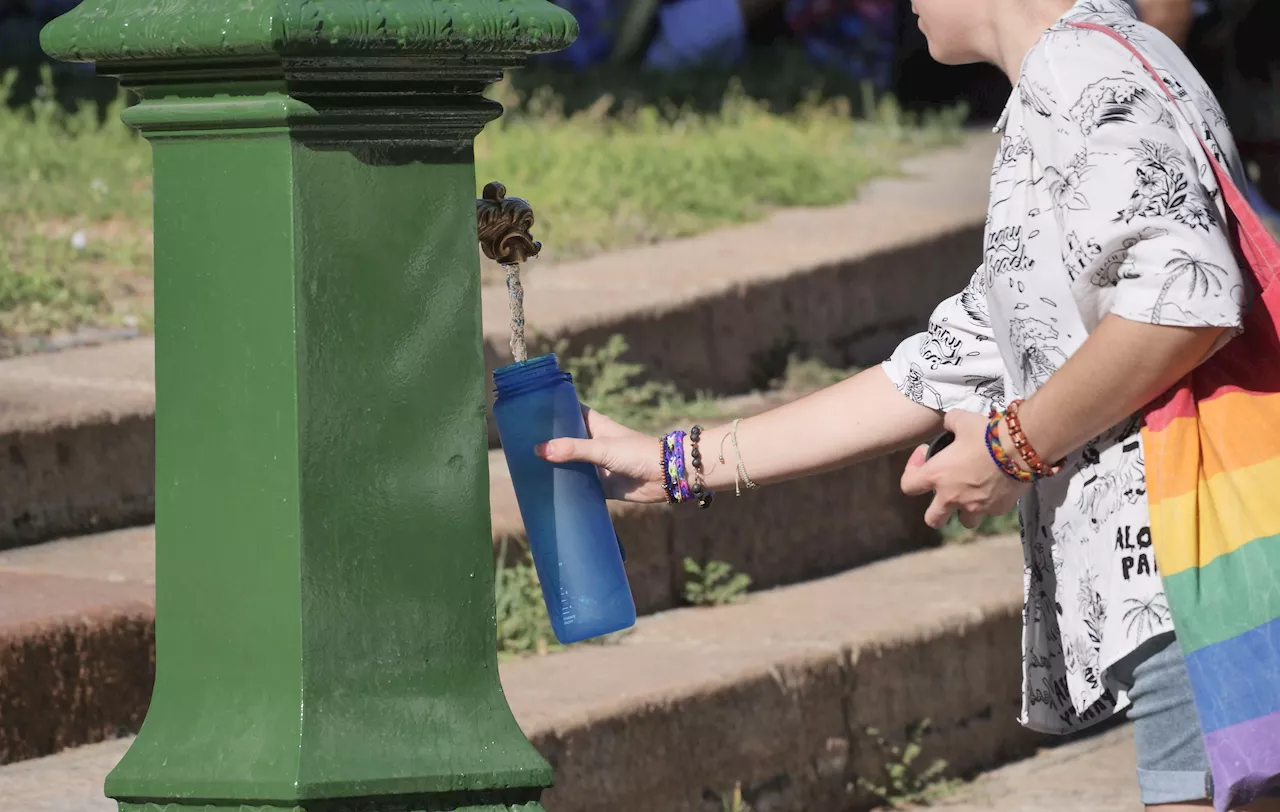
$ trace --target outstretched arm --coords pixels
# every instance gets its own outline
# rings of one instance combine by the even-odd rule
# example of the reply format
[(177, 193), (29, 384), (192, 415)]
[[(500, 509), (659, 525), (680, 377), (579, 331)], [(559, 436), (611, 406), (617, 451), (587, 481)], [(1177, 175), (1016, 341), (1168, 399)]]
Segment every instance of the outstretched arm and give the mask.
[[(980, 274), (975, 274), (970, 286), (935, 309), (928, 331), (905, 340), (888, 362), (797, 401), (742, 421), (737, 432), (738, 447), (748, 475), (756, 484), (767, 484), (815, 474), (884, 454), (922, 442), (942, 430), (942, 413), (951, 409), (983, 410), (992, 398), (1002, 398), (1003, 366), (989, 329)], [(587, 419), (591, 440), (559, 439), (545, 445), (539, 452), (552, 463), (587, 461), (600, 467), (610, 498), (656, 503), (664, 499), (658, 441), (625, 428), (588, 409)], [(700, 445), (708, 485), (712, 490), (734, 487), (738, 459), (727, 436), (732, 426), (720, 426), (704, 430)]]
[[(742, 421), (736, 438), (752, 482), (767, 484), (814, 474), (911, 446), (942, 430), (941, 413), (915, 403), (898, 391), (881, 367), (875, 367), (799, 400)], [(591, 440), (557, 439), (540, 448), (541, 455), (551, 463), (588, 462), (600, 466), (609, 498), (651, 503), (664, 501), (658, 439), (631, 430), (588, 408), (585, 413)], [(706, 428), (700, 443), (708, 487), (714, 490), (734, 487), (737, 461), (728, 436), (731, 425)], [(718, 462), (722, 447), (726, 463)]]

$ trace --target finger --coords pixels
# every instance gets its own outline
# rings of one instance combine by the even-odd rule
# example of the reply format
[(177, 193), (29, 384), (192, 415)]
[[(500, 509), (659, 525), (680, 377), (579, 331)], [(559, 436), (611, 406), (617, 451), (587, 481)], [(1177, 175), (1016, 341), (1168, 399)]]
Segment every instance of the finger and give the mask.
[(985, 517), (980, 513), (971, 512), (963, 510), (959, 512), (959, 520), (963, 527), (970, 530), (975, 530), (981, 525)]
[(595, 439), (605, 439), (625, 437), (636, 434), (633, 430), (627, 428), (601, 413), (582, 403), (582, 409), (588, 435)]
[(900, 482), (900, 486), (904, 494), (916, 496), (929, 493), (934, 490), (933, 477), (926, 469), (927, 444), (916, 448), (908, 461)]
[(925, 522), (931, 528), (940, 530), (946, 525), (953, 511), (953, 507), (941, 497), (935, 497), (925, 514)]
[(604, 466), (607, 456), (607, 450), (605, 441), (562, 438), (535, 446), (534, 452), (537, 456), (549, 462), (556, 464), (583, 462)]
[(975, 413), (969, 412), (962, 410), (952, 410), (944, 414), (944, 428), (954, 433), (958, 433), (967, 420), (971, 418)]

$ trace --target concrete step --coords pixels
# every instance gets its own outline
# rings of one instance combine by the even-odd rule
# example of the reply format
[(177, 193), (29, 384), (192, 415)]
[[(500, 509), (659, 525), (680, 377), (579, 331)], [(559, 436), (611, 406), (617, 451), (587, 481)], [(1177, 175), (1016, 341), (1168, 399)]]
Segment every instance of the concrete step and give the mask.
[[(0, 554), (0, 642), (0, 677), (0, 763), (38, 756), (138, 725), (150, 691), (155, 543), (154, 527), (141, 527), (17, 548)], [(711, 512), (612, 503), (614, 525), (627, 552), (627, 570), (639, 613), (645, 616), (683, 604), (684, 559), (725, 561), (752, 577), (755, 590), (796, 583), (938, 544), (940, 538), (921, 521), (927, 500), (902, 496), (896, 485), (906, 458), (901, 454), (800, 481), (774, 486), (738, 499), (725, 495)], [(528, 547), (514, 492), (501, 451), (490, 452), (491, 508), (495, 553), (505, 545), (513, 559)]]
[(1035, 756), (983, 775), (951, 796), (929, 805), (928, 809), (949, 812), (1044, 812), (1048, 810), (1086, 810), (1090, 812), (1143, 812), (1136, 777), (1137, 765), (1131, 726), (1124, 725), (1070, 744), (1043, 750)]
[[(616, 530), (627, 552), (638, 610), (646, 614), (679, 605), (683, 578), (682, 562), (687, 555), (699, 561), (724, 560), (750, 575), (759, 587), (771, 587), (841, 571), (884, 556), (937, 543), (938, 537), (920, 521), (927, 500), (902, 496), (896, 485), (908, 454), (903, 453), (798, 482), (785, 483), (738, 498), (720, 498), (714, 511), (699, 515), (665, 507), (610, 504)], [(113, 378), (79, 377), (56, 391), (84, 413), (104, 416), (101, 421), (21, 435), (9, 449), (10, 459), (22, 462), (0, 470), (0, 551), (34, 542), (64, 524), (94, 527), (144, 524), (154, 517), (154, 496), (150, 475), (144, 480), (138, 470), (154, 471), (151, 448), (140, 435), (151, 435), (139, 413), (146, 391), (143, 382), (120, 375)], [(495, 551), (505, 545), (512, 556), (522, 557), (528, 545), (503, 451), (489, 451), (491, 521)], [(721, 405), (725, 418), (749, 416), (802, 396), (803, 391), (782, 391), (723, 399)], [(117, 489), (147, 492), (128, 498)], [(111, 367), (105, 363), (93, 368), (102, 373)], [(128, 532), (119, 538), (138, 538)]]
[(0, 549), (64, 535), (73, 535), (149, 522), (154, 513), (154, 348), (150, 338), (54, 353), (18, 357), (0, 362)]
[[(780, 211), (764, 222), (531, 271), (527, 283), (527, 317), (536, 344), (547, 348), (562, 340), (571, 355), (621, 332), (629, 340), (632, 360), (646, 364), (655, 379), (673, 381), (690, 393), (701, 390), (723, 395), (747, 392), (778, 376), (791, 353), (805, 353), (840, 368), (878, 363), (907, 333), (922, 326), (937, 300), (958, 290), (979, 261), (993, 136), (972, 135), (963, 146), (912, 159), (899, 177), (872, 182), (855, 203), (833, 208)], [(0, 361), (0, 548), (144, 523), (154, 511), (154, 342), (141, 339)], [(509, 362), (506, 290), (490, 287), (483, 290), (486, 369)], [(498, 443), (490, 420), (490, 445)]]
[[(865, 732), (873, 727), (899, 738), (920, 719), (931, 719), (922, 759), (946, 758), (954, 775), (966, 776), (1032, 754), (1046, 741), (1016, 724), (1020, 685), (1021, 556), (1016, 538), (1000, 538), (906, 555), (810, 583), (755, 594), (739, 605), (672, 611), (641, 619), (635, 631), (613, 645), (576, 647), (568, 651), (501, 664), (504, 691), (522, 728), (555, 768), (557, 785), (544, 798), (547, 808), (562, 812), (608, 809), (618, 812), (714, 812), (721, 794), (740, 784), (756, 812), (849, 812), (871, 806), (857, 788), (858, 776), (878, 777), (886, 758)], [(100, 797), (101, 778), (128, 745), (120, 741), (0, 768), (0, 796), (25, 812), (105, 812), (112, 807)], [(81, 596), (96, 592), (126, 618), (145, 580), (124, 557), (111, 565), (78, 554), (67, 559), (90, 582), (65, 599), (76, 606), (61, 623), (103, 622), (109, 612), (89, 607)], [(96, 669), (86, 656), (79, 662), (102, 681), (93, 687), (97, 701), (119, 706), (124, 699), (107, 695), (124, 675)], [(11, 671), (22, 663), (0, 656), (0, 685), (37, 685), (53, 676)], [(74, 720), (50, 706), (44, 714), (72, 725)], [(142, 680), (144, 655), (138, 653), (132, 679)]]

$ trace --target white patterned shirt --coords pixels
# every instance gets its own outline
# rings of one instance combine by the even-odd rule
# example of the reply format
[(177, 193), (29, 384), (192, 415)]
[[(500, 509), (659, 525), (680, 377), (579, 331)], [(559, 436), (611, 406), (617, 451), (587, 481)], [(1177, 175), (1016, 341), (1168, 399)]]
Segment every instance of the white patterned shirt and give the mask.
[[(1249, 297), (1223, 227), (1225, 214), (1217, 182), (1195, 136), (1202, 135), (1242, 184), (1241, 164), (1218, 101), (1176, 45), (1135, 18), (1124, 0), (1079, 0), (1029, 52), (998, 129), (1004, 135), (993, 167), (983, 262), (964, 291), (937, 307), (926, 332), (904, 341), (883, 368), (903, 393), (932, 409), (982, 411), (1032, 394), (1076, 351), (1107, 314), (1160, 325), (1239, 327)], [(1063, 474), (1037, 483), (1021, 505), (1025, 567), (1023, 724), (1040, 731), (1064, 733), (1098, 722), (1129, 704), (1125, 691), (1110, 677), (1110, 668), (1149, 638), (1173, 629), (1151, 545), (1139, 416), (1135, 415), (1069, 456)], [(1122, 32), (1156, 67), (1181, 101), (1176, 108), (1133, 55), (1105, 34), (1069, 27), (1074, 20), (1100, 23)]]

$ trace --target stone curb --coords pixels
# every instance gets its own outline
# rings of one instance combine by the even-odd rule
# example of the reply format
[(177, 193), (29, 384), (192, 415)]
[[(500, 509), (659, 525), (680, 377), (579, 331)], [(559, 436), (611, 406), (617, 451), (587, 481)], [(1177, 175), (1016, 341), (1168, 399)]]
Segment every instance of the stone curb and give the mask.
[[(1002, 538), (908, 555), (826, 579), (758, 594), (736, 606), (679, 610), (643, 619), (634, 631), (613, 645), (577, 647), (567, 652), (503, 663), (501, 669), (505, 693), (522, 728), (555, 768), (557, 785), (543, 798), (547, 808), (562, 812), (608, 809), (618, 812), (718, 812), (721, 794), (740, 782), (751, 808), (762, 811), (849, 812), (872, 806), (857, 778), (878, 778), (890, 757), (879, 750), (866, 730), (875, 727), (898, 744), (922, 718), (933, 722), (923, 741), (922, 763), (946, 758), (952, 775), (968, 775), (1031, 754), (1045, 739), (1017, 725), (1020, 684), (1021, 559), (1017, 539)], [(100, 796), (101, 778), (123, 751), (124, 742), (0, 769), (0, 796), (39, 810), (47, 803), (64, 812), (94, 812), (111, 808)], [(120, 708), (123, 696), (102, 694), (98, 702)], [(137, 684), (148, 685), (149, 673), (131, 674)]]
[(149, 522), (154, 512), (154, 344), (148, 339), (11, 359), (0, 362), (0, 550), (64, 535), (73, 535)]
[[(802, 352), (841, 368), (876, 363), (906, 334), (922, 326), (935, 302), (959, 289), (979, 260), (988, 170), (994, 143), (989, 135), (972, 135), (962, 146), (915, 158), (905, 164), (902, 177), (872, 182), (856, 203), (828, 209), (782, 211), (759, 223), (556, 266), (553, 272), (531, 273), (527, 287), (530, 324), (547, 347), (563, 339), (572, 355), (622, 332), (631, 344), (630, 359), (646, 364), (655, 379), (673, 381), (687, 392), (738, 393), (760, 386), (783, 369), (791, 352)], [(154, 344), (149, 338), (0, 361), (0, 548), (145, 523), (154, 513)], [(487, 287), (483, 294), (486, 369), (507, 362), (505, 290)], [(490, 443), (498, 440), (490, 419)]]
[(653, 617), (620, 646), (576, 650), (568, 657), (513, 662), (502, 672), (507, 695), (523, 728), (556, 769), (557, 785), (543, 800), (555, 812), (617, 811), (717, 812), (721, 793), (740, 783), (752, 809), (815, 812), (850, 812), (875, 805), (858, 786), (858, 776), (881, 780), (890, 755), (878, 749), (866, 731), (873, 727), (901, 746), (909, 728), (927, 717), (933, 726), (924, 738), (923, 763), (946, 759), (954, 775), (969, 775), (1030, 753), (1045, 739), (1019, 726), (1021, 611), (1019, 542), (1008, 538), (912, 554), (819, 581), (762, 594), (740, 606), (678, 611)]

